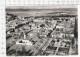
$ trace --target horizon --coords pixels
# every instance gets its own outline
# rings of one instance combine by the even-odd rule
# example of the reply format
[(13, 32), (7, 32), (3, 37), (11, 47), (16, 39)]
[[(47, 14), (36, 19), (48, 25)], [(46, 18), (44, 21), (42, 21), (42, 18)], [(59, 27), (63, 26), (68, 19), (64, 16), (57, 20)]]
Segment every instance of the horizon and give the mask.
[(72, 15), (77, 15), (77, 6), (69, 5), (60, 5), (62, 6), (56, 5), (52, 5), (54, 6), (18, 6), (20, 7), (16, 6), (8, 7), (6, 9), (6, 13), (9, 13), (21, 16), (29, 16), (27, 15), (31, 16), (30, 15), (34, 16), (41, 15), (52, 15), (63, 12), (63, 13), (72, 14), (70, 15), (74, 14)]

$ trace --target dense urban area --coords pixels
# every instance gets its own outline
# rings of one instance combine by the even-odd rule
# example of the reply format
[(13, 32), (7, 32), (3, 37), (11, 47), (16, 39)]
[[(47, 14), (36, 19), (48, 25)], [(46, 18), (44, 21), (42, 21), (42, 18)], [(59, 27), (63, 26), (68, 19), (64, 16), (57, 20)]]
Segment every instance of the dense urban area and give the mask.
[(6, 54), (9, 56), (42, 56), (57, 55), (77, 55), (78, 53), (78, 42), (77, 27), (77, 16), (75, 15), (66, 15), (64, 14), (52, 16), (26, 16), (24, 17), (23, 15), (23, 17), (12, 14), (6, 13)]

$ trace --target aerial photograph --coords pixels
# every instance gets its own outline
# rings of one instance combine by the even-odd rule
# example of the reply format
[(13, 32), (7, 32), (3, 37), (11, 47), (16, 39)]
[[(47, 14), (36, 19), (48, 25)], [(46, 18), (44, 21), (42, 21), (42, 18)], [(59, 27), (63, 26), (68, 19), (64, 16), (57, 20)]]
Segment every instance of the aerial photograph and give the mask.
[(5, 19), (6, 17), (6, 55), (9, 56), (59, 56), (74, 55), (78, 55), (78, 21), (77, 6), (75, 5), (46, 5), (42, 6), (7, 6), (5, 10), (6, 14)]

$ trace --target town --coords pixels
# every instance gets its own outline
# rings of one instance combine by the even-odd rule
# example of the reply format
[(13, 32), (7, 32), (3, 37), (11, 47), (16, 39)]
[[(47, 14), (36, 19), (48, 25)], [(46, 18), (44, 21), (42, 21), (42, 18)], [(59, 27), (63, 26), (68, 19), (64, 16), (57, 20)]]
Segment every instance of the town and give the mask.
[(12, 14), (6, 13), (6, 48), (7, 52), (6, 52), (8, 56), (42, 56), (57, 55), (77, 55), (78, 53), (78, 49), (77, 51), (78, 47), (78, 39), (76, 35), (75, 34), (77, 33), (75, 33), (77, 29), (75, 28), (77, 28), (76, 25), (77, 16), (73, 15), (67, 15), (63, 14), (54, 16), (28, 16), (24, 17), (23, 15), (23, 17)]

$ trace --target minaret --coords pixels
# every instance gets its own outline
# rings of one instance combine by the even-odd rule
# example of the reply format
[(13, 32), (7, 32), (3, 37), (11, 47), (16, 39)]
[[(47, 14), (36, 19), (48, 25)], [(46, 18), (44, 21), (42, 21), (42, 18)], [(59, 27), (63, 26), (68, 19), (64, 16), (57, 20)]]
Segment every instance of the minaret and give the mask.
[(26, 39), (26, 37), (25, 33), (23, 33), (24, 35), (24, 39)]

